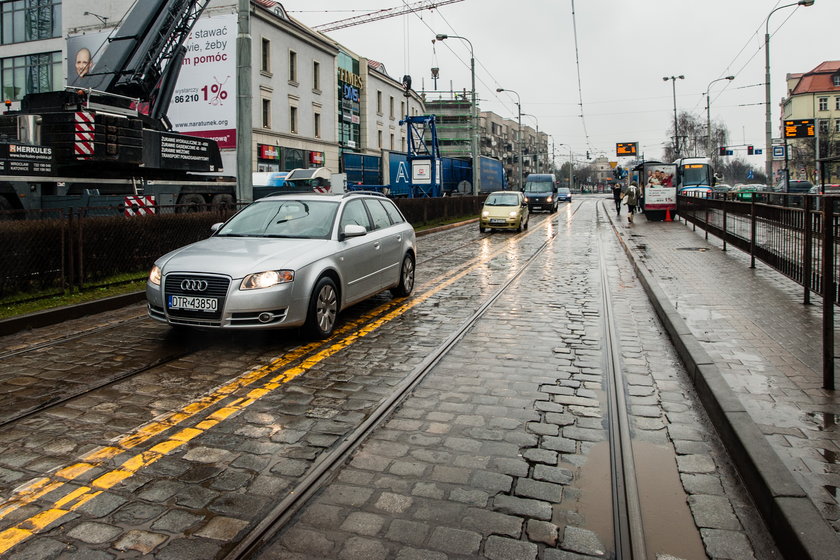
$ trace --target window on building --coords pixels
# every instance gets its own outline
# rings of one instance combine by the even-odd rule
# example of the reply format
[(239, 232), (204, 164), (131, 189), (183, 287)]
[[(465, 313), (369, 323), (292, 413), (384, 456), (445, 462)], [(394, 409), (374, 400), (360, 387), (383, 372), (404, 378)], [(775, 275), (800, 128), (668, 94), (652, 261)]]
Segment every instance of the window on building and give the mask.
[(15, 57), (5, 58), (0, 61), (0, 83), (2, 83), (3, 99), (20, 100), (25, 94), (53, 91), (57, 90), (63, 78), (62, 55), (60, 51), (49, 53), (44, 53)]
[(839, 110), (840, 112), (840, 96), (836, 96), (838, 97), (835, 97), (835, 110)]
[(828, 109), (828, 97), (822, 97), (818, 98), (819, 111), (827, 111)]
[(271, 128), (271, 101), (268, 99), (262, 99), (262, 127), (267, 129)]
[(394, 109), (395, 105), (393, 96), (390, 96), (389, 105), (389, 118), (393, 120), (395, 117)]
[(377, 91), (377, 113), (381, 115), (382, 113), (382, 93), (381, 91)]
[(298, 133), (298, 127), (297, 123), (298, 111), (297, 107), (291, 105), (290, 110), (290, 132), (294, 133)]
[(377, 132), (377, 144), (378, 148), (382, 149), (382, 131), (380, 130), (378, 131)]
[(834, 132), (836, 133), (840, 133), (840, 119), (835, 119), (834, 122)]
[(320, 83), (320, 63), (314, 60), (313, 65), (313, 90), (321, 90)]
[(261, 71), (263, 72), (270, 73), (271, 69), (271, 59), (270, 61), (271, 44), (270, 40), (263, 38), (261, 48)]
[(405, 137), (401, 137), (401, 151), (404, 152), (406, 151), (406, 141)]
[(834, 86), (840, 86), (840, 74), (837, 74), (832, 77), (832, 82)]
[(317, 139), (321, 137), (321, 117), (320, 113), (314, 113), (314, 135)]
[(819, 119), (818, 122), (819, 133), (822, 135), (828, 134), (829, 126), (829, 120), (827, 119)]
[(2, 34), (2, 44), (8, 44), (43, 39), (60, 37), (62, 28), (61, 21), (61, 0), (17, 0), (2, 2), (2, 10), (0, 10), (0, 34)]
[(389, 149), (393, 151), (394, 149), (394, 135), (392, 132), (390, 135), (390, 147)]
[(289, 51), (289, 82), (297, 82), (297, 53), (294, 51)]
[(402, 118), (405, 114), (405, 102), (401, 102), (400, 113), (400, 118)]

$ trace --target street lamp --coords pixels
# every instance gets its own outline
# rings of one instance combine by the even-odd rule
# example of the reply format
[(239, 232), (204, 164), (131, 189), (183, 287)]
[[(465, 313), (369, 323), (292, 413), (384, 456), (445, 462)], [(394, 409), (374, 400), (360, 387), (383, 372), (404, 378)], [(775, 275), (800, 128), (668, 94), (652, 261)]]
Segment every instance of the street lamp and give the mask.
[(711, 130), (710, 115), (710, 100), (709, 93), (711, 85), (716, 82), (724, 80), (734, 80), (735, 77), (731, 75), (732, 76), (728, 76), (714, 80), (707, 86), (706, 94), (707, 132), (707, 156), (712, 158)]
[(540, 140), (539, 126), (537, 117), (535, 115), (524, 113), (522, 113), (522, 116), (528, 116), (534, 118), (536, 126), (536, 137), (537, 139), (536, 144), (535, 165), (535, 170), (538, 174), (540, 171), (539, 162)]
[(800, 5), (808, 7), (813, 5), (815, 0), (800, 0), (796, 2), (780, 6), (772, 10), (768, 15), (765, 22), (765, 170), (768, 184), (773, 185), (772, 166), (772, 136), (771, 113), (771, 91), (769, 41), (770, 41), (769, 28), (769, 20), (771, 15), (775, 12), (781, 9)]
[(518, 120), (518, 177), (517, 182), (521, 191), (522, 187), (523, 176), (522, 161), (522, 132), (521, 115), (522, 117), (521, 108), (521, 100), (519, 94), (513, 90), (502, 88), (496, 88), (497, 93), (506, 91), (515, 94), (517, 98)]
[(677, 76), (663, 77), (663, 81), (667, 81), (670, 79), (672, 82), (673, 97), (674, 109), (674, 124), (675, 146), (675, 158), (679, 159), (680, 155), (679, 138), (678, 128), (677, 109), (676, 102), (675, 83), (676, 79), (684, 79), (684, 75)]
[(471, 106), (471, 152), (473, 172), (473, 194), (478, 195), (480, 191), (480, 179), (481, 181), (480, 166), (479, 137), (479, 122), (476, 98), (475, 73), (475, 64), (474, 53), (472, 44), (467, 38), (457, 35), (437, 34), (436, 39), (440, 41), (450, 38), (455, 38), (463, 40), (469, 45), (471, 56), (470, 60), (471, 70)]

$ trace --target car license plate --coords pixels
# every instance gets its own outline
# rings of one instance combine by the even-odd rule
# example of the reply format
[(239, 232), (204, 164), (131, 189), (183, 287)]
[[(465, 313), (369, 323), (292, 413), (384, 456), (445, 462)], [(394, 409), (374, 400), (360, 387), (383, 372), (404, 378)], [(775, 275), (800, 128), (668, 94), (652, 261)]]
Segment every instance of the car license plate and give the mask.
[(542, 206), (538, 205), (537, 205), (533, 206), (534, 211), (535, 210), (539, 210), (542, 209)]
[(490, 222), (492, 224), (505, 224), (506, 222), (506, 220), (502, 219), (491, 219)]
[(173, 309), (193, 311), (214, 312), (218, 311), (218, 298), (213, 298), (190, 296), (182, 296), (170, 295), (168, 298), (168, 308)]

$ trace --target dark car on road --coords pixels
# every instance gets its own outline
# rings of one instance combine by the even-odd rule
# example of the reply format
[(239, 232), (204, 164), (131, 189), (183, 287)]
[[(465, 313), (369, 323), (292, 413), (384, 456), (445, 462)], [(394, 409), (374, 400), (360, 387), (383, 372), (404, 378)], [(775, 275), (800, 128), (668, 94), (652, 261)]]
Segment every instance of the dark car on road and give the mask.
[(558, 201), (567, 202), (571, 203), (572, 199), (572, 194), (569, 188), (561, 187), (557, 189), (557, 197)]
[(546, 211), (550, 213), (557, 212), (558, 206), (556, 180), (554, 174), (529, 174), (526, 179), (524, 188), (523, 190), (526, 198), (529, 211)]

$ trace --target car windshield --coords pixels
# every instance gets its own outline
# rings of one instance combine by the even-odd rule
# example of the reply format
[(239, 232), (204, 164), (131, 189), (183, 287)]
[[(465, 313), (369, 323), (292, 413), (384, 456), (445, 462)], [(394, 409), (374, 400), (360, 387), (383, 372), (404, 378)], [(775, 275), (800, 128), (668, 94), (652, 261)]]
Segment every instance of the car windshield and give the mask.
[(568, 194), (570, 193), (570, 189), (568, 188), (559, 188), (558, 191), (559, 194)]
[(220, 237), (256, 237), (326, 239), (331, 235), (338, 204), (334, 201), (284, 199), (261, 200), (250, 205), (237, 214), (215, 234)]
[(524, 189), (525, 192), (552, 192), (552, 183), (548, 181), (526, 181)]
[(488, 197), (484, 205), (493, 206), (515, 206), (519, 205), (519, 199), (517, 195), (509, 193), (507, 194), (494, 194)]

